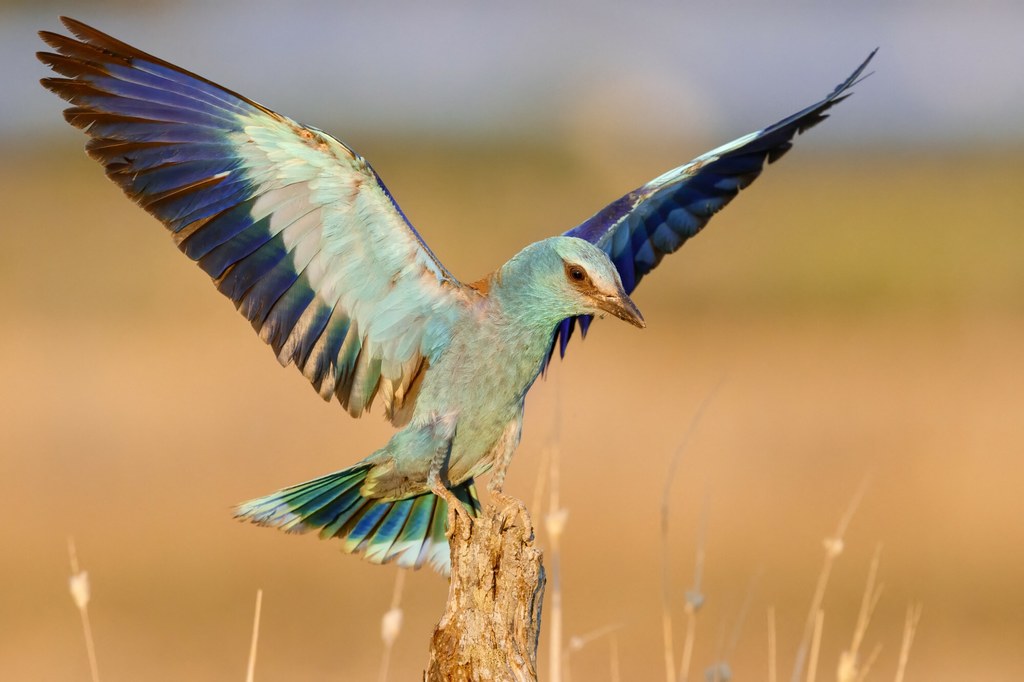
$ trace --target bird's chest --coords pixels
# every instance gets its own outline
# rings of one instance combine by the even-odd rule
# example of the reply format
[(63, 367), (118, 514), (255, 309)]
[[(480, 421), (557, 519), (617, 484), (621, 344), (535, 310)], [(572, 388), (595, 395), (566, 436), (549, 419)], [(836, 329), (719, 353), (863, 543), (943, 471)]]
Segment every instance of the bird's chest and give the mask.
[(495, 413), (511, 410), (517, 412), (526, 393), (538, 375), (550, 342), (551, 330), (539, 333), (513, 328), (509, 323), (497, 324), (485, 318), (457, 337), (429, 377), (438, 383), (434, 390), (444, 395), (445, 403), (457, 407), (460, 417), (474, 412)]
[(525, 395), (537, 377), (550, 344), (552, 330), (536, 330), (513, 325), (507, 320), (481, 316), (454, 338), (452, 344), (431, 369), (417, 404), (417, 410), (423, 414), (455, 414), (457, 421), (456, 435), (451, 457), (453, 461), (478, 459), (487, 455), (500, 440), (509, 424), (520, 419)]

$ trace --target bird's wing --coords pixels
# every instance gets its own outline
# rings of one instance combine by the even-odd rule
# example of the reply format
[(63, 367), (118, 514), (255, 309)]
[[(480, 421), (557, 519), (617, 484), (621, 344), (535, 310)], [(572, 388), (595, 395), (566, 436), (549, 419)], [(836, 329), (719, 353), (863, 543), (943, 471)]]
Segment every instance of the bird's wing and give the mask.
[(45, 32), (39, 35), (57, 54), (41, 52), (37, 57), (64, 78), (46, 78), (41, 83), (72, 104), (64, 117), (91, 137), (86, 148), (127, 195), (164, 223), (183, 252), (200, 265), (276, 353), (283, 366), (294, 362), (326, 401), (335, 396), (356, 417), (381, 393), (388, 418), (399, 424), (407, 420), (424, 370), (448, 341), (452, 323), (464, 298), (464, 289), (439, 262), (406, 219), (367, 161), (336, 139), (277, 114), (252, 101), (67, 17), (63, 23), (76, 38)]
[[(828, 117), (827, 111), (849, 95), (849, 89), (858, 82), (877, 49), (843, 82), (822, 100), (764, 129), (751, 133), (702, 155), (684, 165), (669, 171), (615, 201), (581, 224), (564, 234), (587, 240), (604, 250), (617, 268), (626, 292), (631, 293), (643, 277), (658, 265), (664, 256), (679, 249), (686, 240), (698, 233), (711, 217), (758, 177), (766, 163), (773, 163), (791, 148), (794, 137)], [(553, 345), (564, 355), (566, 346), (574, 329), (576, 318), (569, 318), (558, 327)], [(579, 318), (582, 332), (586, 332), (591, 318)]]

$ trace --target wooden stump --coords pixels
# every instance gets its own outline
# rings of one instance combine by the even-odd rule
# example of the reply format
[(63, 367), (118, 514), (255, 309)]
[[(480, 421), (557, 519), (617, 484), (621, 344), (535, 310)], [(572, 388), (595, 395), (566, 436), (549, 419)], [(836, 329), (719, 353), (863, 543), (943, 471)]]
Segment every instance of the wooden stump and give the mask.
[(435, 629), (431, 643), (429, 663), (424, 678), (427, 682), (468, 681), (533, 682), (537, 680), (536, 658), (540, 631), (542, 600), (546, 580), (540, 550), (534, 546), (534, 536), (531, 522), (524, 506), (520, 503), (505, 507), (492, 504), (468, 527), (457, 515), (450, 538), (452, 571), (448, 601), (445, 612)]

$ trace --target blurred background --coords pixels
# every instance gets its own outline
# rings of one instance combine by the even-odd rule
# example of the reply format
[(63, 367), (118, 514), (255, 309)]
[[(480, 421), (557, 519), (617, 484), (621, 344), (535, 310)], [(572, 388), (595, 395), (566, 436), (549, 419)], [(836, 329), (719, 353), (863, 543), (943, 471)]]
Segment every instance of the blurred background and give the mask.
[[(89, 678), (80, 624), (67, 590), (69, 535), (93, 584), (91, 612), (101, 675), (106, 680), (226, 680), (244, 677), (255, 590), (265, 590), (258, 680), (376, 680), (383, 650), (378, 626), (391, 601), (396, 568), (367, 565), (320, 541), (238, 524), (230, 517), (233, 503), (349, 465), (382, 444), (391, 432), (380, 418), (351, 419), (335, 404), (322, 404), (297, 372), (284, 369), (150, 216), (132, 205), (82, 152), (84, 137), (60, 120), (61, 102), (38, 86), (37, 29), (61, 30), (56, 15), (64, 12), (341, 138), (370, 159), (418, 229), (450, 270), (468, 282), (490, 271), (527, 243), (568, 229), (630, 189), (710, 148), (788, 115), (828, 93), (876, 46), (875, 72), (848, 100), (641, 286), (635, 298), (649, 322), (645, 331), (599, 322), (530, 394), (524, 436), (506, 490), (532, 501), (545, 446), (558, 445), (568, 525), (561, 544), (566, 637), (613, 626), (623, 680), (662, 679), (659, 511), (670, 461), (700, 403), (712, 397), (690, 438), (671, 488), (668, 550), (679, 653), (683, 591), (691, 587), (702, 522), (706, 554), (693, 674), (725, 658), (738, 680), (767, 677), (767, 608), (777, 613), (780, 678), (788, 679), (829, 536), (864, 479), (868, 481), (825, 596), (819, 679), (833, 679), (839, 654), (849, 644), (871, 556), (880, 544), (882, 595), (863, 648), (882, 647), (870, 680), (894, 677), (907, 605), (924, 605), (907, 680), (1024, 680), (1024, 391), (1024, 5), (1018, 2), (701, 3), (657, 2), (470, 3), (0, 2), (0, 192), (7, 217), (0, 260), (0, 495), (7, 509), (0, 536), (0, 680), (77, 680)], [(409, 574), (390, 680), (418, 679), (448, 586), (437, 574)], [(571, 653), (571, 672), (576, 680), (610, 680), (610, 636)]]

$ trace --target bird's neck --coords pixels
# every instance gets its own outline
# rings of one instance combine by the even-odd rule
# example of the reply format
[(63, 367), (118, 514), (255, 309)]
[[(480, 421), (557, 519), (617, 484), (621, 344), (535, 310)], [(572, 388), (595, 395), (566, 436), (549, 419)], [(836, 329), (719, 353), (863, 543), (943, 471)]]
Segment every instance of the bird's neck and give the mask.
[(550, 349), (555, 328), (567, 316), (564, 305), (560, 305), (544, 282), (537, 279), (530, 267), (514, 267), (516, 263), (510, 262), (493, 275), (490, 281), (488, 295), (491, 306), (491, 318), (496, 336), (495, 342), (508, 362), (515, 366), (509, 368), (518, 376), (525, 392), (536, 378)]
[(546, 280), (548, 268), (544, 268), (531, 254), (529, 246), (491, 275), (488, 294), (497, 304), (503, 315), (511, 322), (522, 328), (523, 332), (531, 336), (550, 337), (556, 325), (572, 313), (566, 302), (553, 293), (553, 284)]

